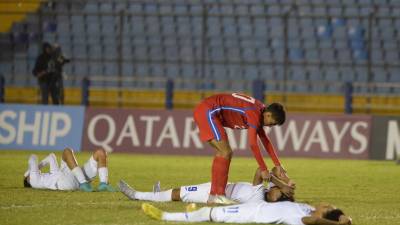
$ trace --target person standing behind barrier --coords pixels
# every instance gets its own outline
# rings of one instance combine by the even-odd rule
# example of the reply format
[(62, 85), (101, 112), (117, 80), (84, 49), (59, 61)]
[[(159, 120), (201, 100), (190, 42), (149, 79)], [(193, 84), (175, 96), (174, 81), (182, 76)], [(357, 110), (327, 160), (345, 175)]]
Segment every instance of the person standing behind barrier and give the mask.
[(70, 59), (66, 58), (63, 54), (61, 48), (58, 44), (55, 44), (54, 46), (54, 50), (53, 54), (52, 54), (55, 60), (55, 78), (56, 80), (55, 85), (57, 85), (57, 89), (59, 90), (59, 94), (60, 104), (64, 105), (64, 95), (63, 76), (63, 67), (65, 64), (70, 62)]
[(52, 100), (52, 104), (56, 105), (60, 104), (60, 99), (59, 88), (57, 84), (56, 85), (57, 80), (55, 77), (56, 70), (54, 57), (52, 57), (53, 51), (53, 47), (50, 43), (46, 42), (42, 44), (42, 53), (37, 57), (33, 71), (33, 76), (37, 77), (40, 89), (41, 95), (41, 104), (48, 105), (48, 98), (50, 93)]

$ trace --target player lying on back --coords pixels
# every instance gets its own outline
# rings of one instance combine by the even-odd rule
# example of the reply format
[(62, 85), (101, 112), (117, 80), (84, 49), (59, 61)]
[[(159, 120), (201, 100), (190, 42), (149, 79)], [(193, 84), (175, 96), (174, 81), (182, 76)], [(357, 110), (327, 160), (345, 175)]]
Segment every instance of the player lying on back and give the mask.
[[(142, 200), (159, 202), (178, 201), (193, 203), (207, 203), (211, 187), (211, 183), (206, 183), (197, 185), (181, 186), (180, 188), (176, 188), (163, 191), (160, 192), (159, 181), (153, 189), (153, 192), (143, 192), (137, 191), (129, 186), (126, 182), (120, 179), (119, 188), (122, 193), (132, 200)], [(283, 185), (284, 181), (277, 182), (281, 187), (277, 186), (267, 187), (264, 186), (260, 169), (257, 169), (253, 180), (253, 184), (246, 182), (228, 183), (225, 192), (228, 199), (241, 203), (264, 201), (272, 202), (289, 200), (293, 201), (293, 197), (288, 197), (282, 193), (281, 188), (283, 189), (287, 186)], [(271, 171), (276, 172), (275, 168)]]
[[(102, 149), (95, 150), (87, 162), (81, 167), (79, 167), (72, 149), (67, 147), (62, 153), (61, 166), (58, 166), (57, 159), (54, 153), (50, 154), (39, 163), (37, 156), (33, 154), (29, 157), (28, 164), (28, 171), (25, 172), (24, 177), (24, 187), (30, 187), (38, 189), (65, 190), (79, 190), (92, 193), (93, 189), (90, 183), (96, 176), (98, 172), (100, 182), (97, 188), (97, 191), (116, 191), (108, 183), (107, 153)], [(49, 173), (42, 173), (41, 169), (49, 164)]]
[(350, 225), (352, 222), (351, 218), (343, 214), (341, 210), (329, 204), (320, 204), (314, 207), (307, 204), (286, 201), (284, 202), (278, 202), (270, 203), (266, 202), (250, 203), (220, 207), (203, 207), (198, 210), (190, 212), (173, 213), (165, 212), (147, 203), (142, 204), (142, 209), (144, 213), (153, 218), (158, 220), (171, 221), (194, 222), (205, 222), (207, 221), (223, 223), (258, 223), (275, 224), (298, 225)]
[[(211, 188), (208, 203), (229, 204), (236, 203), (226, 198), (225, 193), (228, 177), (230, 164), (233, 153), (228, 141), (224, 126), (233, 129), (248, 129), (248, 141), (253, 154), (261, 170), (262, 179), (270, 181), (270, 174), (265, 163), (258, 144), (258, 137), (281, 174), (286, 174), (284, 170), (273, 146), (266, 134), (264, 130), (264, 126), (271, 127), (277, 125), (282, 125), (285, 121), (286, 114), (283, 106), (277, 102), (266, 106), (261, 102), (248, 95), (235, 93), (229, 94), (217, 94), (204, 99), (194, 110), (194, 119), (199, 129), (200, 139), (204, 142), (208, 142), (215, 150), (215, 156), (212, 164), (211, 179)], [(285, 195), (290, 196), (289, 191)]]

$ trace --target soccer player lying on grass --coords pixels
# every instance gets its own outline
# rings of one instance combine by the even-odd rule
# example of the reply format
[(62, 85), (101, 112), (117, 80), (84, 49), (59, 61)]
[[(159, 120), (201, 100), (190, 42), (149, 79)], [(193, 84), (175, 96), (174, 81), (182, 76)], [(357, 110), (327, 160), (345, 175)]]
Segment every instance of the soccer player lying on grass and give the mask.
[(329, 204), (320, 204), (315, 207), (307, 204), (286, 201), (273, 203), (261, 202), (219, 207), (204, 207), (194, 211), (189, 212), (173, 213), (165, 212), (147, 203), (142, 204), (142, 209), (144, 213), (153, 218), (158, 220), (171, 221), (194, 222), (204, 222), (208, 221), (224, 223), (258, 223), (275, 224), (298, 225), (349, 225), (353, 222), (350, 217), (344, 215), (342, 211)]
[[(222, 204), (234, 204), (235, 202), (225, 197), (225, 193), (228, 177), (230, 164), (233, 153), (228, 141), (224, 127), (228, 127), (232, 129), (247, 129), (249, 144), (253, 154), (261, 170), (261, 175), (264, 180), (269, 181), (271, 177), (263, 158), (257, 141), (259, 137), (262, 144), (270, 156), (281, 175), (286, 173), (282, 166), (280, 161), (272, 144), (264, 131), (264, 126), (271, 127), (277, 125), (282, 125), (285, 121), (285, 111), (283, 106), (277, 102), (266, 106), (261, 102), (250, 96), (236, 93), (231, 94), (219, 94), (211, 96), (203, 100), (194, 110), (194, 119), (199, 129), (199, 135), (201, 140), (210, 144), (215, 150), (215, 156), (212, 164), (211, 179), (211, 188), (208, 202)], [(290, 196), (289, 191), (285, 195)]]
[[(97, 149), (83, 166), (82, 168), (78, 166), (73, 150), (70, 148), (65, 148), (62, 154), (61, 167), (58, 166), (57, 159), (54, 153), (51, 153), (38, 164), (38, 160), (37, 156), (33, 154), (29, 157), (28, 164), (29, 168), (24, 175), (24, 187), (30, 187), (40, 189), (63, 190), (79, 190), (92, 193), (93, 189), (90, 183), (96, 176), (98, 172), (100, 182), (97, 188), (97, 191), (116, 191), (108, 183), (107, 153), (102, 149)], [(49, 173), (42, 173), (41, 170), (45, 165), (49, 165)]]
[[(120, 179), (119, 185), (120, 191), (130, 199), (133, 200), (143, 200), (159, 202), (178, 201), (193, 203), (207, 203), (211, 187), (211, 183), (207, 183), (196, 185), (182, 186), (179, 188), (170, 189), (165, 191), (160, 191), (159, 182), (153, 188), (153, 192), (140, 192), (130, 187), (127, 183)], [(289, 188), (284, 182), (273, 176), (279, 186), (265, 187), (261, 175), (261, 170), (257, 169), (253, 180), (253, 184), (245, 182), (232, 183), (228, 183), (226, 187), (226, 197), (239, 203), (243, 203), (265, 201), (271, 202), (282, 201), (294, 201), (293, 197), (288, 197), (282, 193), (282, 189)], [(275, 167), (272, 171), (276, 173), (277, 171)]]

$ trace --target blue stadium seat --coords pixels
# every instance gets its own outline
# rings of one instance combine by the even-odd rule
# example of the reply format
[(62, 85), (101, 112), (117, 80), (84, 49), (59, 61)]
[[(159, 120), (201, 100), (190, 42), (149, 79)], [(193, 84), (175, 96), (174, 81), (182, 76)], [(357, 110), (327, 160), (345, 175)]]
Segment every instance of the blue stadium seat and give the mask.
[(145, 24), (146, 34), (153, 35), (160, 35), (161, 30), (160, 25), (160, 23), (159, 18), (155, 17), (147, 17), (145, 21), (147, 22)]
[[(103, 68), (102, 64), (98, 63), (90, 63), (89, 68), (89, 74), (86, 76), (90, 79), (93, 76), (99, 76), (103, 75)], [(91, 79), (90, 82), (91, 87), (104, 87), (105, 85), (105, 81), (103, 80), (97, 80)]]
[(236, 48), (228, 48), (226, 52), (227, 60), (230, 61), (237, 61), (241, 60), (240, 54), (240, 50)]
[(368, 59), (368, 55), (367, 51), (362, 49), (363, 50), (357, 50), (353, 51), (353, 58), (359, 61), (364, 61)]
[[(193, 64), (184, 64), (182, 67), (182, 77), (184, 78), (188, 78), (188, 79), (192, 78), (196, 78), (196, 69)], [(162, 74), (161, 76), (163, 76)], [(225, 75), (226, 77), (226, 74)]]
[(124, 61), (122, 64), (122, 75), (125, 76), (134, 76), (134, 72), (133, 68), (134, 66), (132, 62), (128, 61)]
[(111, 76), (116, 76), (120, 75), (118, 73), (118, 66), (116, 62), (117, 61), (107, 61), (103, 63), (104, 73), (104, 75)]
[(106, 59), (114, 60), (118, 58), (118, 52), (116, 46), (109, 46), (107, 45), (104, 47), (103, 58)]
[(176, 65), (170, 64), (166, 64), (165, 67), (166, 67), (166, 71), (164, 72), (166, 72), (165, 76), (169, 78), (175, 78), (180, 76), (180, 74), (179, 67)]
[(165, 35), (172, 35), (176, 34), (176, 27), (174, 23), (173, 17), (167, 16), (169, 17), (162, 17), (161, 20), (161, 25), (162, 34)]
[(113, 12), (113, 3), (109, 2), (99, 2), (99, 10), (100, 12), (109, 13)]
[(393, 82), (400, 83), (400, 69), (398, 68), (390, 68), (389, 70), (388, 68), (390, 75), (388, 82)]
[(340, 62), (347, 63), (353, 61), (352, 54), (352, 52), (348, 49), (342, 49), (338, 51), (337, 52), (337, 60)]
[(73, 61), (71, 64), (73, 68), (73, 74), (70, 75), (72, 76), (87, 76), (88, 74), (88, 67), (86, 62), (78, 61)]
[(253, 48), (247, 48), (243, 49), (242, 55), (242, 59), (245, 61), (251, 62), (256, 60), (256, 56), (255, 51)]
[(101, 46), (102, 45), (94, 44), (93, 45), (89, 45), (88, 50), (88, 58), (91, 59), (98, 59), (102, 58), (103, 54), (103, 50)]
[(228, 64), (227, 67), (227, 71), (228, 77), (226, 77), (230, 80), (239, 80), (243, 79), (243, 76), (242, 71), (240, 66), (236, 64)]
[(400, 52), (398, 50), (394, 49), (392, 50), (386, 50), (385, 53), (385, 61), (388, 62), (392, 63), (396, 63), (400, 61)]
[(86, 12), (93, 13), (97, 13), (99, 11), (99, 7), (97, 2), (87, 2), (86, 5), (85, 5), (83, 10)]
[(261, 65), (260, 67), (259, 65), (260, 75), (260, 79), (266, 80), (268, 82), (270, 80), (275, 80), (275, 74), (273, 70), (272, 66), (266, 65)]

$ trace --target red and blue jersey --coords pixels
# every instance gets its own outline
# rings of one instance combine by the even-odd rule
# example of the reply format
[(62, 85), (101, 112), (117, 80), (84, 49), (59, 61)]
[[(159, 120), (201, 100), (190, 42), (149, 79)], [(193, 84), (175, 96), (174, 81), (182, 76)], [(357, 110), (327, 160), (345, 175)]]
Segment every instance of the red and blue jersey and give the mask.
[(226, 127), (234, 129), (248, 129), (248, 137), (250, 146), (261, 169), (266, 169), (257, 141), (257, 136), (259, 137), (267, 151), (276, 165), (280, 165), (274, 149), (263, 129), (263, 112), (265, 108), (264, 104), (250, 96), (236, 93), (230, 94), (219, 94), (211, 96), (203, 100), (196, 108), (194, 112), (194, 118), (200, 130), (200, 136), (203, 141), (208, 141), (214, 139), (218, 141), (224, 140), (227, 141), (227, 136), (223, 127)]

